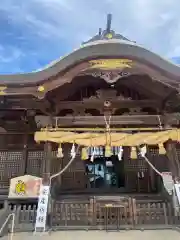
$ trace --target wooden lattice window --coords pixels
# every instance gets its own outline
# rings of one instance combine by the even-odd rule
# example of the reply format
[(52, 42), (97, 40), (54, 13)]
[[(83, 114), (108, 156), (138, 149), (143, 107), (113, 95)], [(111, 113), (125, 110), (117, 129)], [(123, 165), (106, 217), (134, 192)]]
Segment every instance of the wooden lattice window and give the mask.
[(159, 155), (159, 151), (158, 147), (152, 147), (154, 146), (150, 147), (149, 148), (149, 154), (154, 157), (154, 156), (158, 156)]
[(0, 187), (1, 189), (6, 188), (8, 188), (9, 184), (9, 180), (6, 175), (6, 168), (7, 156), (8, 156), (7, 152), (3, 151), (1, 151), (0, 154)]
[(6, 167), (7, 159), (7, 155), (8, 157), (7, 151), (1, 151), (0, 154), (0, 183), (4, 182), (3, 183), (3, 185), (6, 184), (4, 185), (8, 185), (8, 179), (6, 173), (7, 169), (6, 171), (7, 165)]
[(62, 167), (62, 159), (57, 158), (57, 151), (52, 151), (52, 155), (51, 164), (50, 163), (51, 167), (51, 174), (55, 174), (55, 173), (59, 172)]
[(27, 174), (40, 177), (42, 172), (41, 169), (42, 163), (44, 159), (44, 151), (30, 151), (28, 152), (27, 165)]
[(180, 143), (176, 144), (176, 148), (177, 156), (180, 163), (180, 144), (178, 144)]
[(144, 172), (148, 170), (148, 168), (147, 164), (143, 158), (138, 158), (140, 159), (125, 159), (125, 169), (129, 171), (142, 171)]
[(23, 151), (14, 151), (10, 152), (9, 150), (7, 157), (7, 172), (8, 178), (11, 178), (19, 176), (24, 175), (25, 166), (25, 162), (23, 158)]
[(0, 183), (1, 187), (4, 187), (9, 185), (9, 181), (10, 179), (24, 174), (25, 163), (23, 159), (23, 152), (19, 151), (1, 151), (0, 154)]
[(159, 151), (158, 146), (150, 146), (149, 149), (149, 154), (148, 154), (150, 162), (161, 172), (166, 171), (168, 171), (168, 166), (169, 166), (168, 162), (169, 160), (166, 154), (163, 155), (159, 154)]
[[(27, 174), (28, 174), (40, 177), (42, 176), (43, 168), (43, 161), (45, 160), (45, 156), (44, 151), (40, 150), (39, 151), (35, 150), (37, 151), (30, 151), (28, 152), (27, 167)], [(59, 169), (60, 163), (58, 158), (57, 160), (57, 151), (52, 151), (52, 159), (50, 160), (51, 162), (51, 173), (56, 173)]]

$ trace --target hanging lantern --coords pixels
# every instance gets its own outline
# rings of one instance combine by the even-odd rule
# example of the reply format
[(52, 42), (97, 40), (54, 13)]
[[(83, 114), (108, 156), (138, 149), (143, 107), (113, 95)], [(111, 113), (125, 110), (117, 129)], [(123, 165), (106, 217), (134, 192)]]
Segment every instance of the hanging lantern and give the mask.
[(165, 150), (164, 146), (163, 143), (159, 144), (159, 154), (164, 155), (166, 154), (166, 148)]
[(145, 156), (147, 152), (147, 149), (146, 145), (140, 148), (140, 154), (142, 157), (146, 157)]
[(111, 157), (113, 155), (112, 151), (111, 146), (107, 145), (105, 148), (105, 157)]
[(63, 156), (63, 151), (61, 145), (62, 144), (59, 144), (57, 156), (59, 158), (63, 158), (64, 154)]
[(87, 160), (89, 158), (87, 150), (87, 148), (82, 148), (81, 153), (81, 159), (83, 160)]
[(119, 148), (118, 157), (119, 161), (123, 160), (122, 159), (123, 153), (123, 149), (121, 145)]
[(71, 150), (71, 154), (70, 152), (72, 158), (74, 158), (76, 154), (75, 148), (75, 144), (73, 143)]
[(137, 159), (137, 151), (136, 147), (131, 147), (131, 159)]

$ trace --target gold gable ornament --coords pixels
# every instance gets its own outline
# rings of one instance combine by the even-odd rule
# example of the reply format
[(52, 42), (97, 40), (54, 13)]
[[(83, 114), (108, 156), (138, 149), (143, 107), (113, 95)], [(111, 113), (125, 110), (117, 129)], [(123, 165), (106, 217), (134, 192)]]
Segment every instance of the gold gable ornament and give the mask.
[(104, 36), (108, 39), (112, 39), (113, 37), (112, 33), (109, 33)]
[(97, 60), (93, 60), (89, 61), (90, 65), (90, 68), (95, 68), (108, 70), (109, 69), (118, 69), (131, 68), (132, 66), (132, 60), (126, 59), (99, 59)]

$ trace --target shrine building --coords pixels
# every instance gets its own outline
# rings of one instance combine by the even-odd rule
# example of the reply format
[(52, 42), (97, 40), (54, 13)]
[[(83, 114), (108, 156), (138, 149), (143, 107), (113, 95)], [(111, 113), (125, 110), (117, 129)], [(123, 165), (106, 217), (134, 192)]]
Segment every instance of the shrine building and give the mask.
[[(166, 216), (168, 216), (166, 204), (173, 208), (172, 197), (164, 183), (161, 174), (165, 173), (171, 175), (173, 181), (180, 179), (180, 112), (180, 97), (179, 93), (180, 73), (180, 68), (157, 54), (148, 50), (111, 29), (111, 15), (108, 15), (106, 30), (99, 29), (99, 33), (88, 41), (81, 44), (79, 48), (43, 69), (32, 73), (8, 75), (0, 75), (0, 197), (1, 204), (8, 199), (9, 204), (37, 204), (38, 195), (24, 197), (23, 202), (17, 191), (21, 191), (23, 195), (27, 189), (25, 185), (21, 188), (10, 187), (10, 180), (18, 178), (21, 182), (24, 176), (31, 176), (42, 180), (42, 184), (51, 185), (51, 208), (49, 214), (52, 218), (52, 226), (85, 226), (87, 221), (88, 226), (95, 226), (107, 224), (114, 226), (117, 218), (121, 225), (138, 224), (138, 212), (147, 210), (149, 205), (152, 210), (148, 210), (150, 215), (154, 214), (155, 224), (159, 224), (160, 219), (167, 224)], [(109, 206), (109, 216), (106, 215), (103, 206)], [(144, 213), (144, 219), (153, 224), (153, 218), (147, 220)], [(117, 211), (120, 202), (124, 207)], [(62, 171), (60, 175), (53, 175)], [(116, 204), (114, 208), (110, 208), (114, 204)], [(12, 192), (9, 196), (10, 188)]]

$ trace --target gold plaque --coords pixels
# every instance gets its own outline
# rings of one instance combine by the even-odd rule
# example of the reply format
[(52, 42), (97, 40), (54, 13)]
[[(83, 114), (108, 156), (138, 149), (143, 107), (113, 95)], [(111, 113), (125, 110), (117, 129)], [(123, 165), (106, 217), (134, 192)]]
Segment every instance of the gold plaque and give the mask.
[(91, 68), (102, 69), (106, 70), (113, 69), (121, 69), (121, 70), (125, 68), (131, 68), (132, 66), (132, 60), (124, 59), (99, 59), (97, 60), (93, 60), (89, 61), (90, 67)]

